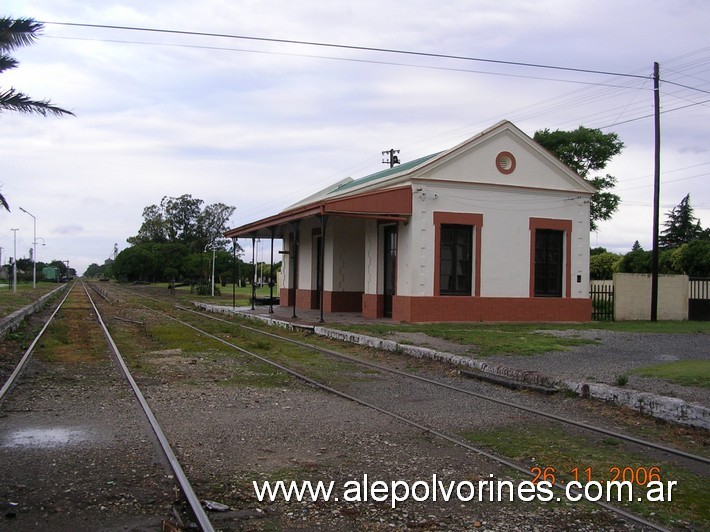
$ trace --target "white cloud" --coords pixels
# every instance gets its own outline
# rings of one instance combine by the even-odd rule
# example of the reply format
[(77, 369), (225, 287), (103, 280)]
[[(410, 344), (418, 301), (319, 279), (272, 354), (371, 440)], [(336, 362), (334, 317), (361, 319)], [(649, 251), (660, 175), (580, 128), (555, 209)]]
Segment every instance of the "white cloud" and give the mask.
[[(619, 179), (621, 211), (593, 237), (600, 244), (627, 250), (636, 239), (650, 244), (650, 204), (653, 169), (653, 135), (651, 119), (625, 122), (652, 112), (651, 81), (510, 66), (268, 42), (48, 25), (37, 44), (17, 51), (20, 67), (0, 77), (0, 87), (11, 86), (74, 111), (77, 116), (58, 119), (5, 113), (0, 116), (0, 184), (14, 211), (0, 215), (0, 247), (12, 246), (12, 226), (25, 247), (32, 241), (32, 219), (15, 207), (21, 205), (37, 215), (37, 233), (48, 240), (41, 256), (54, 253), (81, 271), (92, 262), (101, 262), (140, 227), (143, 208), (167, 196), (190, 194), (210, 204), (219, 201), (236, 206), (235, 225), (266, 216), (345, 176), (357, 177), (382, 169), (380, 151), (396, 147), (404, 161), (449, 147), (506, 117), (530, 134), (540, 128), (611, 127), (628, 146), (608, 170)], [(25, 2), (10, 0), (5, 13), (45, 20), (148, 27), (369, 46), (650, 75), (653, 61), (658, 60), (665, 80), (709, 90), (702, 65), (707, 59), (705, 22), (710, 10), (703, 2), (630, 2), (487, 1), (289, 2), (281, 0), (228, 2), (224, 0), (85, 3), (74, 0), (35, 0), (30, 13)], [(663, 170), (662, 205), (674, 205), (689, 191), (698, 216), (710, 225), (710, 199), (706, 181), (708, 103), (676, 111), (671, 109), (703, 101), (707, 94), (663, 84)], [(479, 74), (350, 61), (344, 59), (423, 65), (491, 72)], [(582, 82), (573, 84), (530, 77)]]

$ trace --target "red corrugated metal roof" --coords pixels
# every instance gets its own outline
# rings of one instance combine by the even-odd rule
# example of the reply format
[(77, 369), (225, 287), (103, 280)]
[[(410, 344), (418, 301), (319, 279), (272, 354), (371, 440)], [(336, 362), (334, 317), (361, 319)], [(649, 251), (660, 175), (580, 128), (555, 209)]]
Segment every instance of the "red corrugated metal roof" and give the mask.
[(328, 215), (350, 217), (363, 217), (381, 219), (407, 221), (412, 212), (412, 193), (410, 185), (391, 189), (382, 190), (329, 200), (323, 200), (299, 208), (283, 212), (224, 232), (224, 237), (233, 238), (269, 237), (273, 229), (276, 237), (282, 237), (284, 228), (288, 223), (319, 215)]

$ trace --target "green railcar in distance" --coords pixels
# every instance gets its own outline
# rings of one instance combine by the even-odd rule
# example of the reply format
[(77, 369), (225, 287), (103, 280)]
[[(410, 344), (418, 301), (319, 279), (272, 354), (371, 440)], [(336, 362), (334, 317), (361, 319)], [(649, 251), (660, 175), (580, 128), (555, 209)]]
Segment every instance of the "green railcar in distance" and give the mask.
[(42, 268), (42, 274), (45, 281), (59, 282), (59, 276), (60, 276), (58, 268), (50, 266)]

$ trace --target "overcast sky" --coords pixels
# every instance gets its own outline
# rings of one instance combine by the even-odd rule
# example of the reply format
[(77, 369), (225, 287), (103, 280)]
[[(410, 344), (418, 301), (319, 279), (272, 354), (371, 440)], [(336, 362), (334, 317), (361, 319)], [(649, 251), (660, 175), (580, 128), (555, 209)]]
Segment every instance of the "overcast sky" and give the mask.
[(1, 15), (46, 21), (151, 28), (392, 49), (628, 74), (633, 77), (256, 40), (48, 25), (37, 43), (12, 52), (20, 67), (0, 75), (0, 89), (13, 87), (38, 99), (49, 99), (77, 116), (58, 118), (4, 112), (0, 117), (0, 190), (13, 210), (0, 212), (0, 243), (3, 265), (13, 253), (13, 227), (17, 230), (17, 256), (28, 257), (33, 240), (33, 221), (19, 206), (37, 216), (38, 261), (67, 260), (81, 275), (90, 263), (102, 263), (140, 229), (143, 209), (167, 196), (191, 195), (208, 203), (222, 202), (236, 207), (231, 227), (265, 217), (344, 177), (359, 177), (384, 169), (381, 151), (398, 148), (403, 162), (451, 147), (505, 118), (532, 136), (537, 129), (574, 129), (580, 125), (616, 132), (627, 147), (607, 169), (619, 179), (616, 191), (623, 199), (618, 213), (591, 235), (591, 245), (626, 253), (637, 239), (645, 249), (651, 249), (654, 140), (652, 74), (654, 61), (660, 62), (662, 118), (662, 217), (687, 194), (704, 227), (710, 226), (710, 44), (707, 27), (710, 5), (706, 0), (549, 0), (527, 1), (485, 0), (293, 1), (183, 0), (4, 0)]

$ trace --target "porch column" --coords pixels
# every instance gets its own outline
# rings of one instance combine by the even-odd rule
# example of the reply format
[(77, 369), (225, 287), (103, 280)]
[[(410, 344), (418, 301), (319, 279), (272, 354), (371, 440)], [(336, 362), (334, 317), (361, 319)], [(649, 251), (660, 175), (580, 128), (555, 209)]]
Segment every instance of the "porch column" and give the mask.
[(320, 311), (320, 323), (324, 323), (324, 273), (325, 269), (324, 260), (324, 254), (326, 231), (326, 227), (328, 219), (328, 215), (319, 215), (321, 231), (320, 245), (318, 251), (320, 258), (319, 262), (320, 266), (318, 274), (320, 286), (319, 285)]
[(251, 310), (255, 310), (255, 306), (256, 288), (255, 284), (256, 278), (256, 270), (255, 253), (255, 249), (256, 235), (252, 235), (252, 262), (254, 269), (254, 275), (252, 279), (252, 289), (251, 306)]
[(232, 270), (233, 290), (232, 289), (233, 295), (233, 309), (237, 308), (236, 307), (236, 293), (237, 273), (236, 250), (237, 242), (237, 238), (233, 236), (232, 240), (233, 246), (233, 266)]
[(271, 235), (271, 239), (270, 274), (269, 289), (270, 287), (269, 313), (274, 313), (273, 307), (273, 303), (274, 273), (274, 245), (275, 231), (275, 227), (270, 227)]
[(298, 254), (299, 246), (299, 236), (300, 220), (296, 220), (292, 222), (294, 248), (291, 255), (293, 258), (293, 311), (292, 318), (297, 318), (296, 311), (296, 305), (298, 281), (298, 266), (299, 252)]

